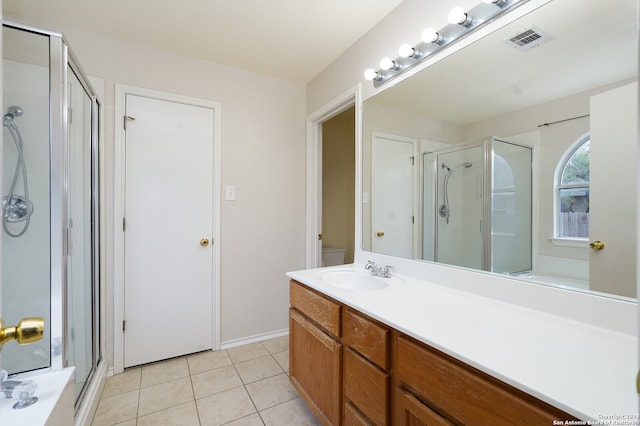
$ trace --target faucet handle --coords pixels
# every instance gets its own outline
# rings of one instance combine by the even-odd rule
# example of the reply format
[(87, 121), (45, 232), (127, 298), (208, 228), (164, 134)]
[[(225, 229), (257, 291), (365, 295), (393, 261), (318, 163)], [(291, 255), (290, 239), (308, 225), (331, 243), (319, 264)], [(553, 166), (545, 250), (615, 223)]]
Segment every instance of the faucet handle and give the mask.
[(365, 270), (369, 270), (373, 268), (374, 266), (375, 268), (375, 262), (374, 262), (370, 260), (369, 260), (365, 266)]
[(390, 270), (393, 268), (391, 265), (387, 265), (384, 267), (383, 274), (384, 278), (390, 278), (391, 276)]

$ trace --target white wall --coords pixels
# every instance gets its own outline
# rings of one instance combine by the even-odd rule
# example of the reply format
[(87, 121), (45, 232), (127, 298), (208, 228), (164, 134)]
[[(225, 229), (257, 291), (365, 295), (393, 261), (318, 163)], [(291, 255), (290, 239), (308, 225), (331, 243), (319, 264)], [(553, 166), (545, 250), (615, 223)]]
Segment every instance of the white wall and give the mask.
[(67, 28), (56, 28), (64, 33), (85, 72), (105, 79), (105, 133), (106, 217), (107, 277), (106, 281), (107, 291), (107, 363), (113, 366), (113, 242), (114, 100), (116, 83), (140, 87), (219, 102), (222, 110), (222, 186), (232, 184), (236, 186), (237, 201), (221, 201), (221, 235), (215, 239), (221, 246), (221, 344), (288, 329), (288, 283), (284, 272), (304, 268), (305, 232), (305, 86), (167, 52)]

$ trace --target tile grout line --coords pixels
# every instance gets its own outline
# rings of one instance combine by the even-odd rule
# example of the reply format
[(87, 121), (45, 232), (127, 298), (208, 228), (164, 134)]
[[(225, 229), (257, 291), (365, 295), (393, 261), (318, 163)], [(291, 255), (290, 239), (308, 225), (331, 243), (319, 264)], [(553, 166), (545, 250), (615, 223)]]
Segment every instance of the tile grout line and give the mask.
[(191, 367), (189, 363), (188, 355), (184, 357), (187, 364), (187, 368), (189, 375), (189, 379), (191, 384), (191, 388), (193, 397), (193, 401), (197, 416), (199, 425), (202, 425), (202, 421), (198, 407), (197, 400), (195, 396), (195, 391), (193, 383), (193, 376), (191, 371)]

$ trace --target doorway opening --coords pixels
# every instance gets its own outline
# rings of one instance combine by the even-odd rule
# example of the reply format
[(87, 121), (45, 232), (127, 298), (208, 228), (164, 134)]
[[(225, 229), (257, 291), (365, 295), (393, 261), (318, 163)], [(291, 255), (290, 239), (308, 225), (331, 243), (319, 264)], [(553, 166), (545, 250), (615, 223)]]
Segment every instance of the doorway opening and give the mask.
[(322, 123), (322, 266), (329, 266), (352, 263), (354, 259), (355, 233), (355, 105)]
[[(361, 114), (355, 106), (361, 103), (360, 85), (349, 90), (309, 116), (307, 122), (307, 183), (306, 268), (316, 268), (322, 266), (322, 246), (333, 248), (335, 243), (339, 251), (342, 245), (345, 252), (342, 263), (353, 262), (354, 254), (362, 233), (360, 227), (356, 225), (362, 209), (357, 201), (360, 196), (357, 189), (360, 181), (360, 165), (359, 126)], [(340, 220), (329, 219), (325, 222), (322, 215), (341, 216)], [(326, 143), (330, 152), (324, 153), (324, 133), (329, 133)], [(323, 196), (328, 198), (327, 211), (323, 211)], [(334, 191), (329, 190), (324, 195), (323, 186), (333, 187)], [(350, 151), (350, 160), (343, 158), (346, 150)], [(333, 176), (323, 183), (323, 175)], [(347, 161), (350, 169), (341, 167)], [(323, 245), (324, 232), (329, 233)], [(349, 175), (346, 180), (339, 177)]]

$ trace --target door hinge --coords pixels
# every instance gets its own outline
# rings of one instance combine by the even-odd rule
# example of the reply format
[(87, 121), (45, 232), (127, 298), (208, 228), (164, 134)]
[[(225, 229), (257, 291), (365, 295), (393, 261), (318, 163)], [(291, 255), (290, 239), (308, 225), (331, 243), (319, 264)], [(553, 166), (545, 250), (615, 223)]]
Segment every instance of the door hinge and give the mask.
[(415, 224), (415, 216), (412, 216), (412, 224)]
[(135, 119), (134, 117), (126, 115), (124, 115), (123, 118), (123, 127), (126, 132), (127, 128), (127, 122), (130, 121), (134, 121)]
[(323, 234), (318, 234), (318, 240), (322, 241), (323, 239)]
[(124, 334), (126, 327), (126, 320), (123, 320), (122, 323), (122, 331)]
[(125, 231), (126, 227), (126, 218), (123, 217), (122, 220), (122, 228), (123, 232)]
[(415, 165), (415, 156), (411, 156), (410, 158), (411, 160), (412, 166)]

